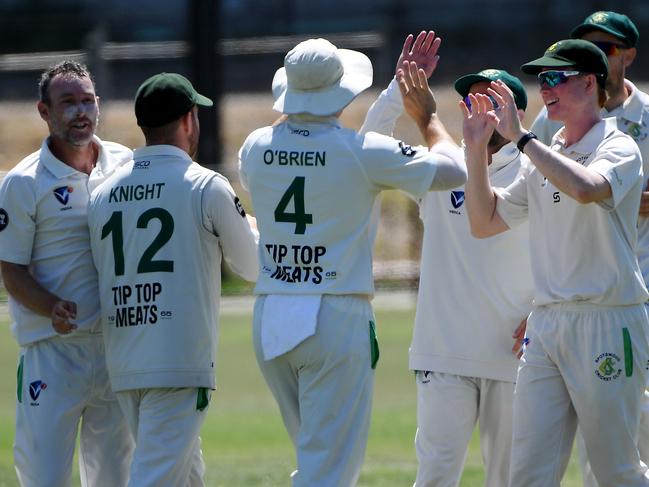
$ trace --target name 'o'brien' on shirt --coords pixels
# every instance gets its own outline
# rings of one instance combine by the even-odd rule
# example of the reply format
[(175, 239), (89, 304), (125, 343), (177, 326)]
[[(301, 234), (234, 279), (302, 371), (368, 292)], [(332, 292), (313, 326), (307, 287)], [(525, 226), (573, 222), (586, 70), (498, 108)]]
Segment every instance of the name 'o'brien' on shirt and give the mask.
[(263, 154), (263, 159), (265, 164), (268, 165), (276, 164), (282, 166), (325, 166), (326, 156), (326, 151), (300, 151), (274, 150), (267, 149)]
[(121, 186), (116, 186), (110, 190), (109, 199), (109, 203), (115, 203), (153, 199), (157, 199), (160, 198), (162, 189), (165, 185), (165, 183), (155, 183), (151, 184), (144, 184)]

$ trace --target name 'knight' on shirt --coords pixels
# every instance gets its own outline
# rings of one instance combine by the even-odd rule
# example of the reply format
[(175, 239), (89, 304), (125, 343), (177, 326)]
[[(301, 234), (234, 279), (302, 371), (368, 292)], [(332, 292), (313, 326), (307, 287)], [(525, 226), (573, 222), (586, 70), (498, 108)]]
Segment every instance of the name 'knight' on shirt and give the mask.
[(117, 186), (110, 191), (109, 199), (109, 203), (115, 203), (153, 199), (157, 199), (160, 198), (162, 189), (165, 185), (165, 183), (155, 183), (151, 184), (141, 184), (135, 185)]

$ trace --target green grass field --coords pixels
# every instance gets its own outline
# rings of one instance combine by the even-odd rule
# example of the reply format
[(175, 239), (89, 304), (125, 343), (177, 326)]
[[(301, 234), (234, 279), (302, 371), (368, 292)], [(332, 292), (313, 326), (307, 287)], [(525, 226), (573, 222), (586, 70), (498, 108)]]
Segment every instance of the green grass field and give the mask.
[[(251, 318), (247, 312), (235, 312), (222, 315), (219, 349), (218, 389), (213, 395), (208, 418), (202, 430), (203, 450), (207, 467), (206, 482), (210, 487), (282, 487), (290, 485), (289, 474), (294, 468), (293, 451), (274, 402), (257, 368), (251, 344)], [(366, 457), (359, 485), (363, 487), (412, 486), (416, 467), (413, 439), (415, 430), (415, 384), (412, 374), (407, 369), (407, 352), (415, 310), (389, 311), (379, 309), (376, 314), (381, 350), (381, 358), (377, 371), (372, 424)], [(0, 326), (0, 448), (0, 487), (18, 486), (13, 469), (11, 446), (13, 441), (16, 347), (4, 317)], [(464, 473), (460, 486), (465, 487), (480, 487), (484, 480), (478, 441), (475, 433), (468, 454)], [(573, 457), (562, 486), (575, 487), (581, 485), (579, 471)], [(79, 485), (77, 471), (73, 485)]]

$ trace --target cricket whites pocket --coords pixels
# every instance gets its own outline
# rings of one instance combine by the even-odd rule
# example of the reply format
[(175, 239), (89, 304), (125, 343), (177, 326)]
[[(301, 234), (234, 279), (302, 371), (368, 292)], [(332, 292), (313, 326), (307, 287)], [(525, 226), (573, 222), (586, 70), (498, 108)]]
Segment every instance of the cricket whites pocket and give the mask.
[(370, 319), (369, 324), (370, 350), (371, 368), (375, 369), (379, 359), (380, 354), (379, 345), (376, 333), (376, 327), (374, 321)]

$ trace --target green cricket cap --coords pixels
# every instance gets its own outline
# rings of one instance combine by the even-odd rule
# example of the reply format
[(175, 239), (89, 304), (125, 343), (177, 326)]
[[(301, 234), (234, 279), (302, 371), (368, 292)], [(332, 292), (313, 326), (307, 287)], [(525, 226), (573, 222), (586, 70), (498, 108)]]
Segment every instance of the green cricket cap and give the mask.
[(145, 80), (137, 90), (135, 100), (135, 113), (138, 126), (151, 127), (158, 127), (176, 120), (191, 110), (194, 105), (207, 106), (213, 106), (213, 101), (197, 92), (188, 79), (178, 73), (159, 73)]
[(474, 74), (468, 74), (457, 79), (454, 84), (455, 89), (464, 99), (469, 93), (472, 85), (478, 82), (487, 81), (492, 81), (501, 80), (512, 90), (516, 106), (520, 109), (525, 110), (527, 106), (527, 95), (524, 87), (520, 80), (506, 71), (498, 69), (486, 69)]
[(605, 87), (605, 82), (608, 75), (608, 62), (605, 54), (594, 44), (588, 41), (577, 39), (569, 39), (556, 42), (547, 49), (542, 57), (529, 62), (521, 66), (521, 70), (527, 74), (537, 74), (545, 68), (567, 69), (587, 73), (591, 73), (597, 75), (597, 80), (601, 87)]
[(574, 28), (570, 34), (570, 38), (580, 38), (588, 32), (596, 30), (610, 34), (622, 41), (628, 47), (635, 47), (639, 39), (639, 31), (633, 22), (626, 15), (610, 11), (598, 11), (588, 16), (583, 23)]

